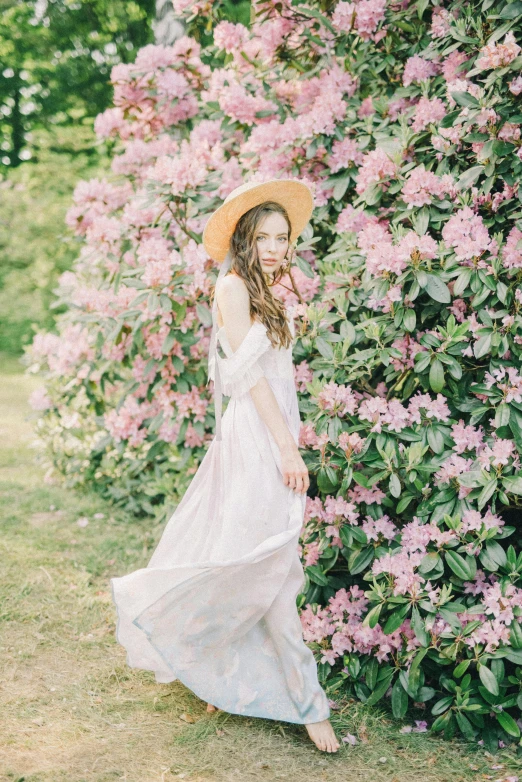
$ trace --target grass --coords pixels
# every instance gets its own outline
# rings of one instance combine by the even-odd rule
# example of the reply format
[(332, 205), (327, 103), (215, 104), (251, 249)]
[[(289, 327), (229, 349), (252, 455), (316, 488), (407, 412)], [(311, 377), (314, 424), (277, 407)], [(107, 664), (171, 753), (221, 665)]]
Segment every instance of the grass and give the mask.
[[(383, 710), (369, 709), (358, 703), (345, 703), (331, 718), (340, 737), (349, 732), (359, 737), (355, 747), (344, 745), (337, 755), (323, 755), (311, 744), (302, 726), (224, 714), (206, 715), (204, 703), (178, 682), (160, 686), (151, 673), (128, 668), (124, 650), (114, 641), (115, 617), (109, 591), (109, 578), (145, 566), (162, 532), (149, 521), (135, 521), (115, 511), (93, 494), (80, 495), (45, 482), (31, 445), (31, 420), (26, 397), (39, 381), (23, 376), (16, 360), (3, 360), (0, 375), (0, 484), (2, 523), (0, 562), (0, 684), (3, 707), (0, 728), (0, 779), (4, 782), (155, 782), (224, 780), (338, 782), (469, 782), (481, 779), (500, 780), (516, 775), (522, 764), (508, 749), (493, 757), (480, 748), (421, 734), (399, 734), (400, 725)], [(76, 524), (81, 517), (89, 519), (86, 527)]]

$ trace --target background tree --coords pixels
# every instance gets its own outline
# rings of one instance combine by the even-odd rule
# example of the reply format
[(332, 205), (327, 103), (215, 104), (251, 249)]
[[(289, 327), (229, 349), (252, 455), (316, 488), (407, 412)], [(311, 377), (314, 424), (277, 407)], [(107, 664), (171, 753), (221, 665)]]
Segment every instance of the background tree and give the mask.
[(40, 128), (77, 123), (87, 117), (93, 117), (110, 103), (111, 96), (109, 77), (112, 66), (119, 62), (131, 62), (135, 57), (136, 51), (153, 39), (151, 23), (154, 16), (154, 0), (80, 0), (74, 4), (58, 0), (20, 0), (0, 4), (0, 61), (2, 65), (0, 76), (0, 129), (1, 165), (15, 167), (32, 156), (31, 132)]

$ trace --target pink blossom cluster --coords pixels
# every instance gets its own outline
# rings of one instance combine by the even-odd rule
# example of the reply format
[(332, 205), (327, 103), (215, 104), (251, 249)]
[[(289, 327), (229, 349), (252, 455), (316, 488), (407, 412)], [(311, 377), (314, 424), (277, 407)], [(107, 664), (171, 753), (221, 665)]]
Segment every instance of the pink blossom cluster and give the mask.
[(249, 31), (243, 24), (236, 24), (226, 21), (221, 21), (214, 29), (214, 43), (219, 49), (223, 49), (226, 53), (231, 53), (242, 48), (249, 38)]
[(352, 164), (359, 166), (363, 160), (363, 154), (359, 149), (356, 141), (346, 137), (343, 141), (334, 141), (330, 157), (330, 172), (335, 173), (342, 169), (346, 169)]
[(339, 434), (338, 441), (339, 446), (345, 451), (345, 455), (349, 458), (354, 454), (358, 454), (361, 453), (366, 443), (366, 439), (361, 437), (357, 432), (349, 433), (344, 431)]
[(430, 99), (426, 97), (421, 97), (415, 107), (413, 119), (412, 128), (415, 132), (419, 132), (425, 129), (431, 124), (436, 125), (446, 114), (446, 109), (443, 101), (439, 98)]
[(475, 214), (470, 207), (466, 206), (453, 214), (442, 230), (443, 239), (448, 247), (453, 247), (457, 260), (470, 260), (487, 252), (496, 255), (498, 249), (495, 240), (491, 239), (481, 216)]
[(451, 27), (451, 22), (454, 18), (454, 14), (445, 9), (440, 6), (438, 6), (433, 9), (430, 33), (433, 38), (444, 38), (449, 34)]
[(385, 19), (386, 0), (357, 0), (353, 3), (342, 0), (336, 5), (332, 19), (332, 23), (335, 28), (341, 32), (354, 32), (358, 34), (362, 40), (372, 40), (376, 42), (382, 39), (386, 33), (385, 29), (377, 32), (378, 25)]
[(358, 194), (362, 194), (371, 184), (388, 185), (390, 179), (394, 178), (397, 172), (397, 166), (383, 149), (378, 148), (364, 155), (356, 180), (356, 190)]
[(350, 386), (336, 384), (332, 381), (325, 384), (317, 397), (318, 403), (321, 408), (335, 415), (342, 416), (354, 414), (357, 406), (357, 399)]
[(452, 425), (451, 429), (454, 442), (453, 450), (460, 454), (467, 450), (479, 450), (482, 446), (484, 438), (484, 432), (482, 427), (475, 428), (473, 425), (466, 425), (462, 419), (456, 424)]
[(294, 365), (294, 376), (298, 391), (302, 393), (307, 391), (306, 384), (312, 382), (313, 378), (313, 373), (307, 361), (303, 361), (298, 364)]
[(505, 367), (501, 367), (494, 369), (490, 372), (486, 372), (484, 383), (489, 390), (493, 385), (504, 394), (502, 401), (507, 404), (513, 401), (519, 404), (522, 403), (522, 379), (516, 367), (512, 366)]
[(503, 43), (499, 43), (495, 42), (488, 44), (480, 50), (480, 55), (474, 66), (483, 70), (505, 67), (515, 60), (519, 55), (521, 48), (516, 42), (513, 31), (509, 31), (506, 35)]
[(445, 80), (448, 84), (453, 82), (458, 79), (463, 81), (464, 77), (463, 69), (460, 67), (468, 60), (468, 56), (463, 52), (456, 49), (445, 58), (441, 64), (441, 72)]
[(420, 82), (428, 79), (436, 75), (439, 71), (439, 67), (437, 63), (423, 58), (418, 55), (413, 55), (407, 61), (404, 69), (403, 78), (403, 86), (407, 87), (414, 82)]
[(502, 251), (502, 257), (504, 268), (513, 269), (522, 269), (522, 232), (515, 225), (509, 233), (505, 244)]
[(510, 92), (516, 96), (520, 95), (522, 92), (522, 76), (518, 76), (509, 83), (509, 88)]
[(418, 207), (432, 203), (432, 197), (442, 198), (447, 194), (455, 194), (453, 177), (448, 174), (439, 177), (431, 171), (427, 171), (423, 165), (420, 165), (410, 171), (402, 191), (404, 201), (409, 205)]
[[(307, 605), (301, 613), (303, 636), (306, 642), (317, 642), (321, 644), (322, 662), (327, 662), (332, 665), (346, 652), (357, 652), (361, 654), (374, 654), (380, 662), (387, 660), (391, 654), (404, 649), (413, 649), (418, 645), (408, 619), (404, 622), (398, 630), (393, 633), (385, 635), (378, 623), (373, 629), (363, 625), (362, 618), (366, 610), (368, 603), (363, 591), (355, 585), (346, 590), (341, 588), (330, 600), (327, 607), (323, 608)], [(327, 638), (331, 644), (331, 648), (326, 647)]]

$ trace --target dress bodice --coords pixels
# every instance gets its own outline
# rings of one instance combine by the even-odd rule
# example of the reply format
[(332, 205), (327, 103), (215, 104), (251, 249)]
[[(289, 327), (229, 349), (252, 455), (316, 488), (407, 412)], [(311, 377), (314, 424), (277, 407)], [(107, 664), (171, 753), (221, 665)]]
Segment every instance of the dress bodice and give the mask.
[[(294, 380), (294, 375), (292, 355), (292, 343), (288, 348), (280, 347), (273, 347), (270, 342), (265, 348), (263, 352), (260, 352), (257, 358), (257, 362), (266, 378), (280, 378), (290, 380)], [(221, 346), (226, 357), (231, 358), (234, 354), (226, 334), (225, 327), (220, 327), (217, 332), (217, 338)], [(259, 335), (260, 339), (264, 336), (267, 341), (265, 326), (256, 320), (252, 325), (245, 339), (254, 337), (254, 331)], [(295, 338), (295, 327), (294, 318), (292, 312), (287, 309), (287, 313), (290, 331), (293, 339)], [(242, 344), (238, 350), (242, 348)]]

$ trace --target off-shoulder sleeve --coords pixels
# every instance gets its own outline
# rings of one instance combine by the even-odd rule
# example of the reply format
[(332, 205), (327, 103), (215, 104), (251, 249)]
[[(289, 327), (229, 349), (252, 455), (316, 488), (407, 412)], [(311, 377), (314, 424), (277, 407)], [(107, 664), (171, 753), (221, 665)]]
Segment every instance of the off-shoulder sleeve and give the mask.
[[(226, 396), (235, 397), (245, 393), (257, 383), (260, 378), (264, 376), (264, 371), (259, 363), (259, 359), (271, 344), (267, 334), (266, 326), (259, 321), (255, 321), (250, 328), (238, 349), (227, 358), (222, 358), (216, 351), (215, 356), (218, 363), (221, 380), (222, 391)], [(210, 369), (210, 377), (214, 380), (215, 370), (213, 360)]]

